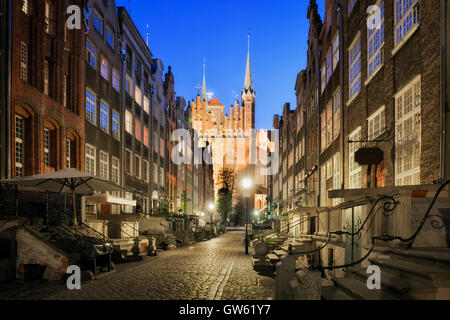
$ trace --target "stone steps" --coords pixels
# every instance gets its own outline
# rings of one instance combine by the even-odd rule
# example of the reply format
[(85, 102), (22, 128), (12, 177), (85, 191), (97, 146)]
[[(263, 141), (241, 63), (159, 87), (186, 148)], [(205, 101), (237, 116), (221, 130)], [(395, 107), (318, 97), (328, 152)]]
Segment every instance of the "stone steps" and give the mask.
[(394, 296), (380, 290), (372, 290), (368, 289), (366, 283), (358, 280), (354, 278), (343, 278), (339, 279), (335, 278), (332, 278), (336, 288), (340, 290), (345, 294), (355, 299), (362, 300), (398, 300), (398, 298)]
[(347, 300), (354, 300), (354, 298), (333, 286), (326, 286), (321, 288), (321, 292), (322, 300), (336, 300), (340, 301)]

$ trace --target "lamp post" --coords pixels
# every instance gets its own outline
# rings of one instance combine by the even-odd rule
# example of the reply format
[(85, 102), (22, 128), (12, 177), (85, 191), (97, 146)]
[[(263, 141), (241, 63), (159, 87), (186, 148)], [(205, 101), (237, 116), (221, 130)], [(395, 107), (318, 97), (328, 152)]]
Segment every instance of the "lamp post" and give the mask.
[(210, 203), (208, 207), (210, 212), (210, 218), (211, 228), (212, 226), (212, 218), (213, 212), (215, 208), (215, 207), (214, 203)]
[(252, 181), (248, 178), (244, 178), (242, 182), (242, 186), (244, 191), (243, 195), (246, 200), (245, 211), (245, 254), (249, 255), (248, 254), (249, 241), (248, 236), (248, 200), (250, 197), (250, 190), (252, 185)]

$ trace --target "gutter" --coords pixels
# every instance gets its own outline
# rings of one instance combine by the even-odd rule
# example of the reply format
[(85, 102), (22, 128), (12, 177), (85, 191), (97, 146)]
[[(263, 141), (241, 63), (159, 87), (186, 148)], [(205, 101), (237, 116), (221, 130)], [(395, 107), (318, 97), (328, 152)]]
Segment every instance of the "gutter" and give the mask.
[(440, 34), (441, 50), (440, 56), (441, 55), (440, 95), (441, 112), (440, 123), (440, 176), (441, 180), (446, 180), (448, 176), (447, 173), (446, 162), (446, 158), (447, 130), (446, 126), (447, 116), (447, 94), (446, 90), (447, 78), (447, 48), (446, 43), (447, 33), (446, 35), (447, 11), (446, 0), (440, 0), (440, 6), (441, 10), (440, 19), (441, 30)]
[(11, 133), (12, 109), (11, 97), (12, 95), (12, 78), (11, 74), (12, 70), (12, 0), (9, 0), (7, 5), (8, 15), (8, 30), (7, 63), (8, 64), (7, 69), (8, 70), (7, 81), (6, 106), (7, 104), (6, 119), (6, 130), (5, 141), (7, 141), (6, 146), (6, 176), (9, 180), (12, 176), (12, 149), (11, 142), (12, 144)]

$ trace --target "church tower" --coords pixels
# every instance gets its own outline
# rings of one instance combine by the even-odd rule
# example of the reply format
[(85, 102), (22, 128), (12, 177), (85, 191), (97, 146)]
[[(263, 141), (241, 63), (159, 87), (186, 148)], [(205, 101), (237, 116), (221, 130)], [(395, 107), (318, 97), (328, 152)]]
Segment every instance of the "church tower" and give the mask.
[(244, 109), (244, 131), (255, 128), (255, 93), (253, 85), (250, 58), (250, 33), (248, 36), (248, 50), (246, 70), (244, 86), (244, 90), (243, 90), (241, 95), (242, 101), (242, 106)]

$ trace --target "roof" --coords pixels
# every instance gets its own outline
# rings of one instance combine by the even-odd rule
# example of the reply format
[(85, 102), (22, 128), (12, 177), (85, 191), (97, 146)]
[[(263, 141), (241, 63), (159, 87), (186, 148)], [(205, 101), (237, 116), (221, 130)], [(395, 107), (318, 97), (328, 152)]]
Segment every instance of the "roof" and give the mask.
[(225, 106), (216, 98), (218, 97), (214, 97), (211, 101), (208, 102), (208, 106)]

